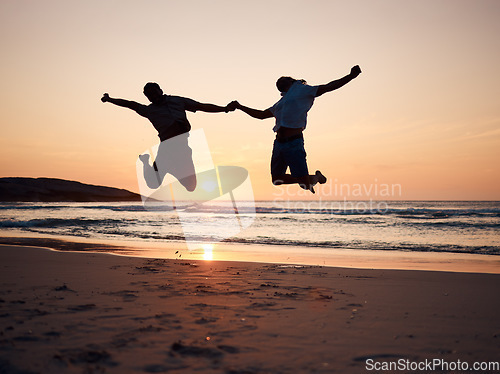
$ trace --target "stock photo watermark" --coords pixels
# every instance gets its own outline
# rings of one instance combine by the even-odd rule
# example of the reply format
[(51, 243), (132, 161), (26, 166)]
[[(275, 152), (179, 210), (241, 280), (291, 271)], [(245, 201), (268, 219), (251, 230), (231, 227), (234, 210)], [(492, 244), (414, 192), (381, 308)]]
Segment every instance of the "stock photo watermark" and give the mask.
[(145, 210), (159, 211), (163, 208), (170, 211), (175, 210), (180, 220), (188, 249), (197, 249), (204, 243), (214, 244), (236, 235), (242, 230), (251, 225), (255, 217), (255, 206), (253, 192), (248, 171), (244, 168), (237, 166), (224, 166), (214, 165), (205, 135), (201, 128), (166, 140), (144, 151), (139, 157), (136, 164), (137, 178)]
[(305, 201), (299, 200), (303, 197), (310, 196), (309, 192), (290, 185), (283, 186), (273, 194), (273, 202), (276, 208), (286, 210), (291, 210), (301, 212), (315, 212), (335, 214), (344, 213), (375, 214), (377, 213), (382, 214), (387, 212), (389, 208), (388, 204), (385, 200), (394, 200), (401, 199), (402, 195), (402, 184), (397, 184), (379, 183), (378, 179), (374, 179), (372, 183), (365, 184), (356, 183), (352, 184), (346, 183), (340, 183), (337, 178), (322, 185), (317, 185), (316, 189), (319, 199), (311, 201)]
[(458, 359), (455, 361), (447, 361), (443, 359), (427, 359), (420, 361), (414, 361), (402, 358), (394, 361), (382, 361), (369, 358), (365, 362), (365, 369), (369, 372), (399, 371), (404, 372), (430, 372), (435, 371), (444, 372), (442, 371), (457, 373), (461, 372), (465, 373), (467, 372), (471, 373), (496, 372), (500, 371), (500, 362), (474, 362), (472, 363)]

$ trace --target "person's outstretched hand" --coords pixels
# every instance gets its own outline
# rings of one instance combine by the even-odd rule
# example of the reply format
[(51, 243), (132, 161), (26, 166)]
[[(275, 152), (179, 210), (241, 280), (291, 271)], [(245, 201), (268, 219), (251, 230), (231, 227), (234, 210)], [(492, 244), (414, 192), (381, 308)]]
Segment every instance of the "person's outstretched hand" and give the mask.
[(104, 93), (102, 98), (101, 99), (102, 102), (104, 103), (108, 101), (109, 101), (109, 97), (108, 93)]
[(354, 78), (356, 78), (360, 73), (361, 75), (361, 70), (359, 66), (360, 65), (357, 65), (351, 68), (351, 70), (350, 75)]

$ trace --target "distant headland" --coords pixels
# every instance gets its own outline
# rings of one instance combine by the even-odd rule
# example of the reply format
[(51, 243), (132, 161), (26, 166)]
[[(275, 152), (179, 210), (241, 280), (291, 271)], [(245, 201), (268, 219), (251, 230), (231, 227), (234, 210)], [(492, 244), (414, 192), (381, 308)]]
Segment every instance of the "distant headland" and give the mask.
[(80, 182), (54, 178), (35, 178), (13, 177), (0, 178), (0, 202), (105, 202), (128, 201), (141, 201), (140, 195), (124, 189), (86, 184)]

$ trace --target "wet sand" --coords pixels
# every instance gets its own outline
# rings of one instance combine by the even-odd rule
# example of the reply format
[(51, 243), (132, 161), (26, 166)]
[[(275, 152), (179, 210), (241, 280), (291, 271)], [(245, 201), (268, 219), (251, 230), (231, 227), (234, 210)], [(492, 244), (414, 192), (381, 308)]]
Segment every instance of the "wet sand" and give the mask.
[(279, 264), (304, 265), (369, 269), (421, 270), (434, 271), (467, 272), (500, 274), (500, 256), (492, 255), (464, 253), (417, 251), (371, 250), (291, 246), (287, 245), (263, 245), (221, 242), (215, 244), (201, 243), (197, 249), (188, 249), (184, 241), (162, 241), (155, 242), (130, 240), (126, 241), (51, 235), (26, 236), (26, 234), (18, 236), (4, 236), (0, 235), (0, 244), (27, 246), (45, 247), (63, 251), (76, 251), (110, 253), (135, 257), (166, 259), (202, 260), (272, 263)]
[[(7, 373), (262, 373), (365, 373), (367, 362), (374, 363), (436, 360), (468, 362), (499, 361), (500, 341), (500, 274), (489, 274), (401, 270), (379, 270), (239, 262), (151, 259), (96, 253), (59, 252), (46, 249), (0, 245), (0, 372)], [(433, 372), (457, 372), (450, 369)]]

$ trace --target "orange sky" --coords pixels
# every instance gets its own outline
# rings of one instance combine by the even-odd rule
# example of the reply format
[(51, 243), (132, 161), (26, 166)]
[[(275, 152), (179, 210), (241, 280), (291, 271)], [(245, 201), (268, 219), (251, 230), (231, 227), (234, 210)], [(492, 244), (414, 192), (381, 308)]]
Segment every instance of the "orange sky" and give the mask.
[[(359, 63), (364, 73), (347, 86), (318, 98), (309, 115), (308, 127), (305, 134), (310, 170), (321, 169), (330, 179), (330, 187), (313, 195), (303, 195), (298, 189), (273, 187), (270, 182), (269, 165), (273, 136), (273, 120), (258, 121), (238, 112), (227, 114), (189, 113), (193, 129), (204, 128), (215, 164), (247, 167), (257, 199), (275, 199), (286, 193), (291, 198), (332, 199), (351, 198), (476, 200), (500, 200), (500, 74), (496, 71), (500, 65), (500, 2), (495, 0), (353, 1), (200, 1), (53, 1), (0, 1), (0, 23), (2, 55), (0, 96), (1, 107), (0, 176), (56, 177), (138, 191), (135, 164), (138, 154), (158, 141), (155, 131), (147, 120), (128, 110), (99, 102), (102, 93), (147, 103), (141, 89), (147, 81), (158, 81), (167, 93), (223, 105), (234, 99), (246, 105), (265, 110), (280, 98), (273, 82), (282, 74), (305, 79), (312, 85), (325, 83), (349, 73), (350, 67)], [(386, 186), (399, 186), (401, 193), (393, 196), (355, 195), (355, 186)], [(349, 197), (334, 192), (339, 185), (350, 186)]]

